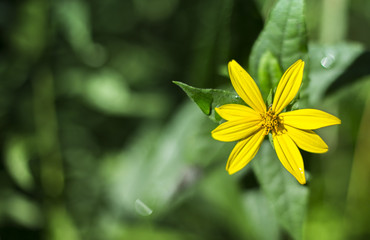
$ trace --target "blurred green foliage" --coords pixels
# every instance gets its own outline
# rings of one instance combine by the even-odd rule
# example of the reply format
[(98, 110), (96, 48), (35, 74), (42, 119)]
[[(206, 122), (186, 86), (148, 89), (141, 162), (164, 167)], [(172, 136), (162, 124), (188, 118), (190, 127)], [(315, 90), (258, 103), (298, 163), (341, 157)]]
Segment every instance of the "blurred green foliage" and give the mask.
[[(367, 30), (370, 23), (369, 4), (366, 0), (340, 1), (329, 8), (326, 0), (299, 1), (296, 5), (290, 0), (206, 0), (202, 1), (158, 0), (62, 0), (58, 1), (38, 0), (14, 1), (0, 1), (0, 133), (1, 154), (0, 175), (0, 239), (165, 239), (293, 239), (368, 239), (370, 234), (367, 224), (370, 220), (369, 161), (369, 105), (370, 78), (369, 57), (370, 37)], [(276, 59), (282, 72), (296, 57), (302, 57), (308, 62), (304, 88), (300, 94), (300, 107), (315, 107), (339, 116), (343, 125), (319, 131), (331, 149), (326, 155), (313, 155), (302, 152), (309, 175), (309, 183), (303, 187), (295, 185), (273, 158), (263, 158), (270, 155), (268, 146), (240, 173), (231, 176), (223, 169), (233, 144), (224, 144), (213, 140), (209, 133), (216, 125), (201, 112), (172, 81), (181, 81), (198, 88), (224, 88), (229, 92), (231, 85), (226, 72), (227, 61), (235, 59), (250, 71), (255, 79), (274, 79), (274, 75), (264, 69), (277, 71)], [(293, 38), (286, 47), (269, 40), (283, 28), (291, 28), (301, 37)], [(278, 3), (281, 13), (269, 15)], [(278, 22), (277, 26), (265, 25), (269, 20)], [(326, 21), (326, 16), (334, 16), (338, 21)], [(328, 36), (325, 29), (341, 34)], [(271, 179), (259, 177), (268, 173)], [(294, 22), (284, 21), (294, 16)]]

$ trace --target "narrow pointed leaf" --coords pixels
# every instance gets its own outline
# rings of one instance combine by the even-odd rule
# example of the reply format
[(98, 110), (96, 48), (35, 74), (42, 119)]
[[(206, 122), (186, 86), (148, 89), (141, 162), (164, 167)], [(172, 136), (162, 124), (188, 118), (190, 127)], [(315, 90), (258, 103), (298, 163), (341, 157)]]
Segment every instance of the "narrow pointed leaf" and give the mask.
[(181, 82), (174, 81), (174, 83), (183, 89), (183, 90), (188, 96), (191, 100), (195, 102), (205, 115), (206, 114), (212, 120), (218, 123), (221, 119), (215, 111), (215, 108), (227, 104), (245, 104), (241, 98), (234, 92), (224, 90), (214, 89), (205, 89), (197, 88), (193, 87)]

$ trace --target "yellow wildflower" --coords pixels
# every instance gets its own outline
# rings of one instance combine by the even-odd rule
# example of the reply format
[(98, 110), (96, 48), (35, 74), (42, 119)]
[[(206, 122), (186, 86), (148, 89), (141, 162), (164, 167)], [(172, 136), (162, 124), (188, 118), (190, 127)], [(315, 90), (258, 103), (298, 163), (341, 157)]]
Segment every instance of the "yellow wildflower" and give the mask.
[(304, 63), (301, 59), (295, 62), (283, 75), (277, 87), (272, 105), (267, 109), (260, 92), (255, 82), (250, 76), (236, 61), (232, 60), (228, 65), (228, 69), (232, 84), (237, 93), (244, 101), (248, 106), (236, 104), (227, 104), (215, 109), (220, 116), (227, 121), (223, 123), (212, 131), (212, 137), (217, 140), (226, 142), (235, 141), (239, 141), (231, 152), (225, 169), (231, 174), (240, 170), (249, 163), (258, 151), (265, 136), (271, 131), (273, 139), (273, 144), (279, 159), (284, 167), (302, 184), (306, 183), (303, 160), (298, 147), (306, 151), (316, 153), (323, 153), (328, 151), (328, 147), (324, 141), (312, 130), (341, 123), (340, 119), (334, 116), (322, 111), (314, 109), (303, 109), (286, 112), (281, 112), (293, 99), (297, 93), (301, 85), (303, 75)]

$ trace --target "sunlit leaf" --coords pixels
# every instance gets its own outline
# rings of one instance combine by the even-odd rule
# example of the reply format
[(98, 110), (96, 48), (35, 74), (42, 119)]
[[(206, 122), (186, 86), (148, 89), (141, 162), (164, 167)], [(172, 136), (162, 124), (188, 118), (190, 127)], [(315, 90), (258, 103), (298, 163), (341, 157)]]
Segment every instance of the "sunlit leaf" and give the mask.
[(19, 186), (26, 190), (31, 190), (34, 185), (34, 180), (31, 174), (31, 170), (29, 164), (30, 156), (29, 158), (29, 153), (27, 148), (26, 143), (23, 138), (14, 137), (14, 138), (9, 139), (7, 144), (5, 156), (6, 156), (5, 161), (7, 167), (10, 174)]
[(306, 32), (304, 12), (304, 0), (279, 0), (272, 10), (266, 25), (254, 45), (252, 51), (250, 58), (250, 67), (249, 71), (252, 76), (257, 76), (260, 60), (266, 51), (270, 51), (278, 60), (283, 69), (287, 69), (295, 61), (304, 57), (307, 51), (306, 40)]

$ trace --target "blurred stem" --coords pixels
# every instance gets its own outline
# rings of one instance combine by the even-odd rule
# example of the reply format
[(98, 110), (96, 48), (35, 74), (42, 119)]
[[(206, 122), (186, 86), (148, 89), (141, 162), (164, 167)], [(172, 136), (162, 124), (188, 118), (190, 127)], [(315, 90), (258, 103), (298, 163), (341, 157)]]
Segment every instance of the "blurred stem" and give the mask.
[(345, 39), (347, 32), (347, 9), (348, 5), (347, 0), (323, 0), (322, 3), (321, 27), (320, 32), (320, 42), (324, 44), (334, 44), (342, 41)]
[(41, 66), (37, 71), (32, 82), (33, 86), (34, 112), (35, 120), (36, 142), (40, 163), (40, 178), (45, 198), (44, 199), (47, 229), (46, 234), (46, 239), (61, 240), (67, 239), (70, 240), (79, 240), (78, 232), (73, 223), (73, 222), (64, 205), (60, 200), (64, 189), (64, 175), (62, 159), (58, 137), (58, 125), (55, 106), (54, 85), (53, 75), (48, 66)]
[(44, 67), (39, 68), (32, 82), (33, 83), (35, 127), (36, 131), (36, 140), (37, 148), (40, 160), (40, 174), (42, 187), (44, 192), (47, 197), (58, 198), (62, 193), (64, 186), (64, 178), (62, 160), (59, 147), (58, 134), (58, 127), (54, 102), (55, 102), (53, 80), (53, 76), (49, 68), (44, 66)]
[(78, 240), (80, 239), (76, 228), (74, 225), (70, 215), (63, 204), (54, 204), (49, 206), (48, 216), (47, 216), (49, 228), (50, 229), (46, 238), (46, 239), (59, 240)]
[(366, 103), (360, 126), (356, 145), (354, 154), (347, 198), (347, 204), (348, 224), (352, 232), (359, 234), (370, 233), (368, 226), (370, 219), (370, 208), (369, 204), (370, 200), (370, 189), (368, 185), (370, 181), (370, 166), (369, 155), (370, 137), (369, 139), (370, 131), (370, 97), (368, 97)]

